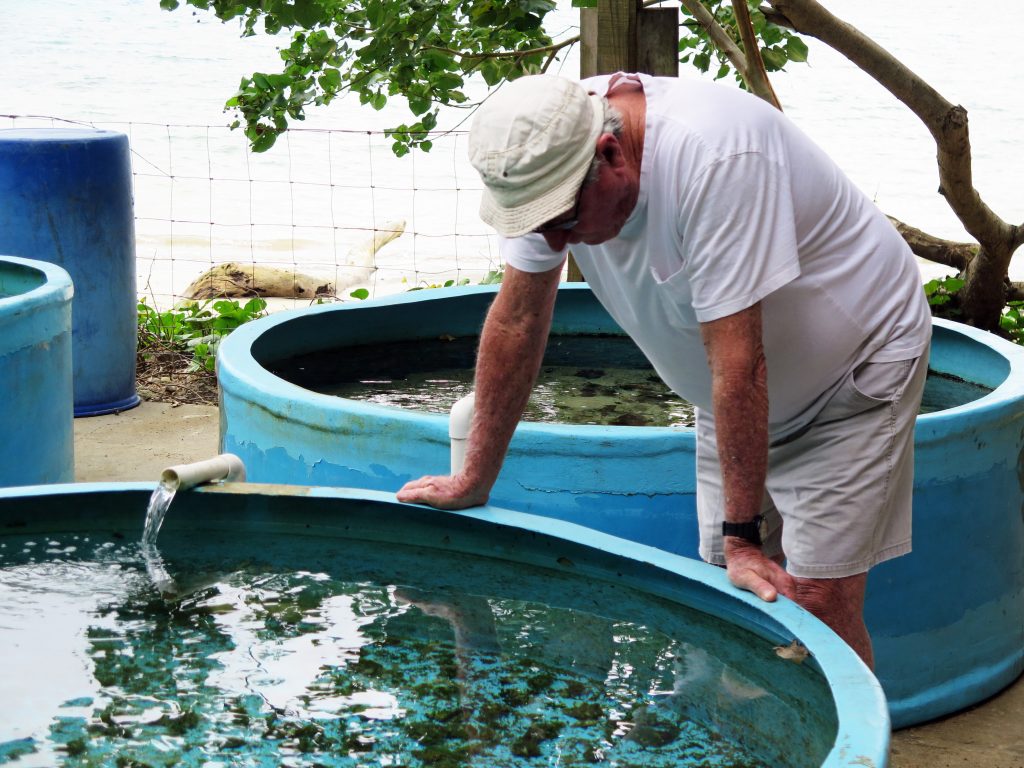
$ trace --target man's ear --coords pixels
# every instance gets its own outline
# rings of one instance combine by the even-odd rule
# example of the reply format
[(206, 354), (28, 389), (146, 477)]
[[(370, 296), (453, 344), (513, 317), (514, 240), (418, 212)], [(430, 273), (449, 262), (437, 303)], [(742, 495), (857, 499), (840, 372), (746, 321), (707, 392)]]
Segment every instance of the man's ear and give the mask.
[(611, 133), (604, 133), (598, 138), (596, 146), (596, 153), (607, 163), (615, 167), (624, 163), (624, 156), (622, 151), (622, 147), (617, 137)]

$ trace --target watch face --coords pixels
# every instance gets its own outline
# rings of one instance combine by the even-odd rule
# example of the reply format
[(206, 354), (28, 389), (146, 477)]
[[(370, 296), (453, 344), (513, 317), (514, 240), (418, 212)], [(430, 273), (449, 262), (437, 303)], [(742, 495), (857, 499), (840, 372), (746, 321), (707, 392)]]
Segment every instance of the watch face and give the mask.
[(762, 544), (766, 542), (768, 535), (768, 525), (767, 520), (763, 515), (759, 515), (754, 519), (757, 524), (759, 537)]

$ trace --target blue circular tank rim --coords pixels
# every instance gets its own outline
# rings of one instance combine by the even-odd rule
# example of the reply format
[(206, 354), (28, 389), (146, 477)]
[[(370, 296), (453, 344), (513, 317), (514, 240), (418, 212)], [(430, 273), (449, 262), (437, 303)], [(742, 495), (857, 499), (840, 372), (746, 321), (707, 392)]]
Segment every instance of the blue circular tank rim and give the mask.
[[(438, 425), (447, 431), (448, 414), (429, 413), (341, 398), (336, 396), (317, 393), (291, 383), (269, 372), (257, 361), (252, 349), (255, 342), (271, 329), (299, 318), (327, 312), (356, 311), (362, 308), (392, 306), (474, 294), (496, 294), (499, 286), (463, 286), (458, 287), (407, 292), (364, 301), (327, 304), (275, 313), (243, 325), (231, 333), (221, 344), (217, 356), (218, 376), (230, 375), (246, 395), (258, 393), (260, 402), (266, 403), (268, 397), (286, 405), (300, 400), (316, 407), (332, 410), (343, 408), (348, 415), (372, 417), (384, 416), (398, 423), (415, 422)], [(681, 432), (694, 432), (690, 427), (650, 427), (558, 424), (521, 421), (517, 428), (517, 434), (565, 436), (571, 433), (581, 432), (591, 439), (613, 438), (628, 434), (633, 442), (646, 439), (658, 441)], [(566, 283), (559, 286), (560, 291), (591, 291), (587, 283)], [(301, 421), (301, 415), (290, 408), (294, 418)]]
[(990, 418), (997, 417), (1011, 418), (1019, 415), (1021, 399), (1024, 395), (1024, 347), (989, 332), (941, 318), (933, 318), (933, 328), (957, 334), (977, 343), (979, 349), (995, 353), (979, 367), (982, 376), (989, 380), (977, 382), (990, 387), (992, 391), (980, 398), (954, 407), (918, 416), (915, 431), (915, 438), (918, 444), (944, 439), (963, 430), (967, 422), (963, 419), (964, 414), (983, 412)]
[[(385, 417), (398, 423), (413, 422), (435, 425), (447, 430), (448, 414), (430, 413), (342, 398), (310, 391), (270, 373), (257, 360), (253, 353), (253, 346), (259, 338), (273, 328), (297, 319), (327, 312), (357, 311), (361, 308), (392, 306), (415, 303), (450, 296), (496, 293), (499, 286), (466, 286), (453, 288), (408, 292), (360, 302), (336, 303), (279, 312), (240, 326), (223, 341), (217, 357), (218, 375), (229, 375), (243, 394), (258, 394), (259, 401), (265, 404), (271, 399), (287, 405), (300, 400), (320, 409), (331, 411), (344, 407), (345, 412), (354, 416)], [(998, 353), (1006, 369), (993, 373), (992, 391), (979, 399), (951, 408), (918, 416), (915, 432), (917, 441), (943, 440), (964, 430), (964, 413), (984, 411), (989, 417), (1005, 414), (1009, 418), (1024, 394), (1024, 348), (988, 332), (940, 318), (933, 318), (933, 328), (963, 335)], [(691, 427), (650, 427), (558, 424), (521, 421), (517, 428), (517, 434), (554, 437), (581, 434), (595, 440), (610, 439), (628, 434), (633, 445), (643, 440), (658, 441), (681, 432), (695, 433)], [(559, 291), (590, 291), (586, 283), (560, 284)], [(302, 421), (301, 412), (289, 407), (292, 418)]]
[[(393, 493), (355, 489), (243, 483), (198, 487), (192, 492), (306, 497), (367, 502), (394, 507), (418, 507), (433, 515), (466, 518), (582, 545), (638, 564), (632, 584), (643, 588), (645, 570), (639, 566), (651, 566), (682, 578), (689, 583), (687, 590), (672, 597), (701, 611), (711, 607), (727, 620), (766, 639), (783, 644), (799, 638), (828, 682), (836, 708), (838, 726), (835, 743), (821, 766), (830, 768), (872, 765), (881, 768), (887, 765), (891, 729), (888, 708), (880, 684), (860, 659), (830, 628), (792, 601), (782, 597), (770, 604), (730, 585), (723, 569), (567, 522), (491, 506), (453, 512), (398, 503)], [(158, 483), (77, 483), (29, 486), (0, 489), (0, 505), (5, 499), (119, 492), (152, 492)], [(145, 513), (140, 507), (140, 521)]]
[(5, 297), (0, 295), (0, 315), (6, 315), (29, 311), (54, 300), (63, 301), (71, 300), (73, 293), (72, 281), (67, 271), (58, 265), (47, 262), (0, 254), (0, 262), (14, 264), (40, 274), (42, 278), (41, 285), (23, 293)]

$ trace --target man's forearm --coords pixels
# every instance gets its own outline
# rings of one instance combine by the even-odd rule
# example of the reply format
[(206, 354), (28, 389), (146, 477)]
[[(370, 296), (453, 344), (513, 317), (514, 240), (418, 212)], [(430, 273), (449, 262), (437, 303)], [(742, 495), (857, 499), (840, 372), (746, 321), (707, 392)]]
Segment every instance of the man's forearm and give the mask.
[(768, 407), (767, 390), (763, 364), (753, 370), (717, 377), (713, 384), (715, 423), (725, 505), (724, 516), (728, 522), (749, 522), (759, 513), (763, 497), (767, 468), (767, 454), (768, 444), (767, 421)]
[(525, 408), (544, 353), (561, 269), (537, 275), (508, 269), (502, 287), (489, 312), (482, 331), (476, 366), (474, 415), (468, 440), (464, 476), (474, 487), (490, 489), (496, 479), (512, 436)]
[(763, 351), (760, 305), (755, 305), (736, 314), (709, 323), (702, 327), (712, 378), (712, 395), (718, 453), (724, 492), (725, 520), (731, 522), (749, 522), (758, 514), (763, 497), (767, 466), (768, 436), (768, 404), (766, 363)]

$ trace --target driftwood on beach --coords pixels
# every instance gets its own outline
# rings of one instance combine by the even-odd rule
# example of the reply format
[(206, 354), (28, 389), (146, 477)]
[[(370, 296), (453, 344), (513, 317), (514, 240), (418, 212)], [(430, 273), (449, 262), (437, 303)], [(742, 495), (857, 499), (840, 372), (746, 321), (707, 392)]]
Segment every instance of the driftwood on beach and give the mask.
[(318, 297), (336, 296), (340, 291), (368, 280), (375, 270), (374, 258), (378, 250), (404, 233), (405, 220), (385, 223), (373, 237), (351, 249), (344, 260), (335, 267), (335, 280), (303, 274), (292, 267), (281, 268), (249, 263), (227, 262), (212, 267), (191, 283), (184, 291), (184, 296), (191, 299), (262, 297), (312, 299)]

